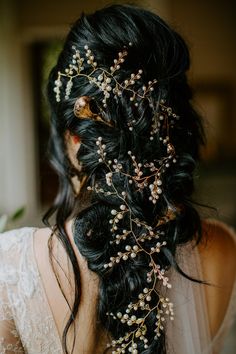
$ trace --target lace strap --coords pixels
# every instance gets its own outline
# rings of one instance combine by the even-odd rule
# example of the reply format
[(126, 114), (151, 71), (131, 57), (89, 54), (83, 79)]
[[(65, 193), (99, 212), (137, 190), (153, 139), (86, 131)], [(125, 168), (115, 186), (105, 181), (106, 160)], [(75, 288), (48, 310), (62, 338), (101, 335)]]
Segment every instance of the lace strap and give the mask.
[(5, 241), (6, 234), (0, 234), (0, 350), (0, 354), (25, 353), (22, 345), (21, 340), (15, 325), (14, 318), (7, 290), (6, 277), (9, 281), (13, 280), (14, 275), (9, 272), (6, 266), (5, 259), (5, 255), (4, 248), (7, 249), (7, 238)]

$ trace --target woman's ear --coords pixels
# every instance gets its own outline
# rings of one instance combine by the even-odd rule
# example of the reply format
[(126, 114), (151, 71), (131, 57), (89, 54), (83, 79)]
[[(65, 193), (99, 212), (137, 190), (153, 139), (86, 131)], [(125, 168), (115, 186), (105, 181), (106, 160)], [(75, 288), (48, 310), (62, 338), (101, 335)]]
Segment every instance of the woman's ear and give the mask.
[(81, 171), (81, 167), (77, 158), (77, 154), (81, 144), (79, 136), (75, 135), (72, 135), (69, 130), (66, 130), (65, 135), (65, 142), (68, 156), (73, 166), (76, 170)]
[[(69, 130), (66, 130), (65, 135), (65, 142), (67, 153), (67, 155), (73, 167), (79, 172), (83, 169), (82, 168), (79, 162), (77, 157), (78, 151), (81, 145), (79, 136), (71, 134)], [(79, 179), (77, 175), (71, 177), (71, 181), (75, 196), (79, 194), (80, 190), (86, 179), (86, 176), (83, 176), (82, 180)]]

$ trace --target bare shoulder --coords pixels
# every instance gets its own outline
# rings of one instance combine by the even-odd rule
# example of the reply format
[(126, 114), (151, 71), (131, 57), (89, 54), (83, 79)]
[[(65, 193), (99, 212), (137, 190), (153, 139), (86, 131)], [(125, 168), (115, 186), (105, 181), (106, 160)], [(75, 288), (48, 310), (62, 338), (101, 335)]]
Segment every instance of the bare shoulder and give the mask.
[(38, 228), (35, 232), (36, 238), (37, 236), (40, 240), (46, 242), (44, 241), (48, 240), (52, 232), (52, 230), (50, 228), (46, 227), (42, 228)]
[(226, 224), (220, 221), (213, 219), (207, 219), (202, 221), (203, 237), (199, 247), (200, 254), (203, 267), (206, 267), (205, 271), (209, 271), (210, 281), (215, 283), (220, 286), (225, 285), (228, 285), (223, 281), (227, 280), (225, 277), (221, 278), (221, 275), (227, 273), (232, 273), (232, 280), (234, 280), (236, 263), (236, 234), (234, 230)]
[(211, 284), (211, 285), (205, 287), (206, 298), (212, 337), (216, 334), (225, 316), (231, 297), (236, 278), (236, 235), (233, 229), (224, 223), (214, 219), (207, 219), (202, 222), (203, 234), (202, 240), (199, 246), (198, 246), (203, 276), (204, 280)]

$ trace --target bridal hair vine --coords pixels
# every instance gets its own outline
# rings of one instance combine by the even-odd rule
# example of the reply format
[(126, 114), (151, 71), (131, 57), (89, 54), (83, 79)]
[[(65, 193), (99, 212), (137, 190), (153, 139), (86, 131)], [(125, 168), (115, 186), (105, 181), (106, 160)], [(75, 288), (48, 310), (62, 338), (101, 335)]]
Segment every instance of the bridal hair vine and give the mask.
[[(63, 71), (65, 72), (58, 71), (58, 75), (55, 84), (54, 91), (56, 94), (56, 101), (60, 103), (61, 99), (62, 76), (68, 79), (65, 91), (65, 100), (69, 99), (73, 85), (73, 80), (77, 77), (82, 77), (88, 80), (92, 84), (98, 87), (98, 89), (102, 92), (104, 97), (102, 101), (104, 107), (107, 107), (107, 99), (113, 95), (117, 99), (118, 96), (122, 96), (123, 92), (125, 91), (130, 93), (130, 101), (135, 103), (133, 104), (138, 107), (138, 99), (149, 99), (150, 93), (154, 90), (153, 86), (157, 83), (156, 79), (149, 81), (147, 85), (143, 85), (139, 90), (134, 90), (135, 83), (139, 81), (144, 70), (139, 69), (137, 73), (132, 73), (128, 78), (123, 81), (119, 82), (115, 76), (121, 67), (125, 60), (125, 58), (128, 54), (127, 47), (125, 47), (118, 53), (118, 57), (114, 59), (113, 64), (109, 69), (105, 69), (101, 66), (98, 65), (94, 55), (87, 45), (84, 46), (85, 52), (85, 57), (82, 57), (81, 51), (77, 49), (75, 45), (71, 47), (74, 52), (72, 56), (72, 60), (68, 67)], [(86, 64), (90, 69), (88, 73), (84, 72)], [(131, 42), (128, 46), (132, 46)]]
[[(96, 141), (98, 158), (98, 162), (105, 165), (105, 179), (107, 188), (101, 188), (97, 183), (93, 186), (88, 186), (87, 189), (96, 193), (116, 197), (120, 200), (120, 205), (111, 211), (111, 216), (109, 220), (112, 236), (109, 244), (120, 245), (118, 250), (104, 265), (105, 271), (108, 271), (122, 262), (128, 262), (137, 257), (143, 253), (149, 258), (148, 269), (146, 276), (146, 280), (147, 284), (139, 294), (137, 294), (137, 299), (129, 303), (125, 310), (107, 313), (113, 320), (118, 321), (131, 329), (126, 332), (124, 336), (117, 339), (113, 339), (108, 345), (112, 350), (112, 354), (126, 353), (130, 352), (134, 354), (138, 354), (138, 345), (140, 342), (144, 349), (149, 348), (149, 342), (147, 336), (148, 327), (146, 322), (151, 313), (155, 313), (156, 321), (153, 335), (156, 340), (160, 337), (164, 327), (164, 322), (168, 316), (172, 321), (174, 317), (173, 305), (168, 297), (160, 294), (160, 290), (157, 289), (157, 282), (160, 280), (165, 288), (172, 288), (168, 278), (165, 273), (166, 269), (156, 262), (162, 248), (166, 247), (167, 243), (162, 226), (170, 221), (175, 219), (180, 210), (168, 204), (167, 211), (163, 217), (160, 217), (156, 225), (151, 226), (134, 216), (127, 197), (127, 191), (124, 190), (119, 192), (116, 186), (116, 180), (115, 175), (120, 174), (127, 178), (129, 184), (134, 186), (135, 190), (140, 192), (146, 189), (149, 194), (149, 202), (156, 204), (162, 192), (162, 175), (171, 165), (176, 163), (175, 149), (170, 142), (163, 142), (167, 147), (167, 155), (158, 161), (142, 163), (138, 162), (136, 156), (130, 151), (127, 152), (127, 158), (131, 160), (133, 171), (128, 173), (122, 163), (116, 159), (112, 160), (108, 160), (105, 144), (102, 137), (98, 137)], [(119, 224), (125, 217), (128, 222), (129, 227), (124, 229)], [(153, 301), (158, 298), (157, 302)]]
[[(151, 226), (134, 216), (127, 197), (127, 190), (119, 191), (116, 187), (116, 179), (115, 175), (120, 174), (127, 178), (130, 185), (132, 185), (137, 192), (147, 191), (150, 203), (155, 205), (163, 193), (163, 175), (177, 160), (175, 149), (170, 141), (169, 134), (169, 118), (172, 122), (173, 117), (173, 113), (171, 108), (164, 105), (164, 101), (161, 101), (159, 114), (154, 114), (155, 118), (152, 126), (151, 137), (153, 137), (154, 132), (162, 132), (159, 139), (166, 148), (166, 154), (162, 159), (151, 162), (139, 162), (136, 156), (130, 151), (127, 152), (127, 158), (131, 160), (133, 171), (126, 171), (124, 164), (116, 159), (110, 161), (107, 156), (106, 145), (102, 137), (98, 137), (96, 141), (98, 158), (98, 162), (104, 165), (106, 171), (104, 176), (107, 188), (101, 187), (96, 182), (94, 186), (88, 186), (87, 189), (96, 193), (116, 197), (120, 200), (120, 205), (115, 209), (111, 210), (110, 224), (112, 237), (109, 243), (120, 247), (104, 265), (105, 271), (108, 271), (122, 262), (128, 262), (142, 254), (146, 255), (149, 259), (146, 283), (147, 284), (137, 296), (137, 298), (128, 304), (126, 308), (115, 313), (107, 312), (107, 316), (129, 328), (124, 336), (117, 339), (113, 339), (108, 345), (112, 350), (112, 354), (129, 353), (138, 354), (139, 342), (144, 349), (149, 348), (147, 319), (151, 314), (155, 314), (156, 319), (153, 337), (157, 340), (161, 336), (167, 316), (173, 321), (174, 317), (173, 304), (167, 296), (161, 294), (160, 290), (157, 286), (158, 281), (161, 281), (164, 287), (168, 289), (172, 287), (166, 274), (166, 269), (159, 264), (157, 260), (161, 252), (162, 248), (167, 246), (167, 242), (163, 226), (176, 218), (180, 211), (179, 207), (174, 207), (167, 203), (168, 206), (165, 215), (159, 218), (156, 224)], [(123, 229), (119, 224), (124, 218), (128, 219), (127, 224), (130, 226)], [(162, 124), (165, 128), (164, 136), (163, 133)]]
[[(152, 94), (156, 80), (149, 81), (146, 86), (142, 86), (140, 80), (143, 72), (140, 68), (137, 73), (133, 73), (123, 81), (118, 81), (116, 75), (128, 54), (127, 47), (118, 53), (118, 58), (114, 59), (114, 63), (108, 70), (98, 65), (94, 55), (87, 45), (85, 45), (85, 59), (74, 45), (72, 48), (74, 52), (71, 62), (64, 72), (59, 71), (54, 89), (58, 103), (61, 99), (62, 78), (67, 78), (64, 99), (69, 99), (73, 85), (73, 80), (77, 77), (82, 77), (88, 80), (91, 85), (95, 85), (103, 94), (102, 104), (105, 108), (111, 95), (116, 99), (125, 92), (130, 94), (130, 104), (137, 106), (141, 100), (147, 99), (152, 112), (149, 137), (151, 141), (158, 137), (166, 152), (160, 160), (148, 161), (139, 161), (138, 157), (131, 151), (127, 151), (126, 159), (131, 161), (131, 169), (127, 170), (123, 161), (109, 159), (105, 139), (101, 137), (96, 138), (96, 150), (98, 163), (104, 166), (104, 181), (101, 187), (98, 182), (86, 187), (89, 191), (106, 196), (116, 197), (121, 203), (111, 211), (109, 221), (111, 236), (112, 254), (106, 261), (103, 271), (108, 273), (122, 262), (129, 262), (141, 256), (147, 257), (147, 263), (146, 284), (137, 296), (126, 307), (113, 312), (107, 312), (108, 319), (124, 325), (124, 335), (117, 339), (113, 339), (108, 345), (113, 354), (129, 353), (138, 354), (139, 348), (148, 349), (150, 345), (148, 338), (152, 337), (157, 341), (165, 327), (166, 318), (174, 320), (174, 307), (168, 296), (167, 291), (171, 286), (166, 272), (167, 268), (163, 266), (161, 261), (163, 249), (169, 245), (163, 226), (176, 219), (181, 210), (179, 207), (171, 205), (165, 198), (163, 176), (168, 169), (177, 162), (177, 157), (175, 148), (170, 140), (170, 129), (180, 117), (167, 105), (164, 97), (155, 101)], [(164, 198), (167, 204), (165, 213), (151, 226), (147, 222), (136, 217), (133, 212), (128, 196), (127, 190), (119, 190), (116, 185), (117, 175), (126, 179), (131, 188), (137, 193), (144, 193), (154, 208), (161, 198)], [(99, 114), (92, 112), (91, 105), (92, 98), (88, 96), (82, 96), (75, 99), (73, 114), (80, 119), (89, 119), (113, 127), (113, 123), (103, 118), (103, 111)], [(155, 325), (152, 330), (148, 325), (148, 317), (155, 315)], [(130, 132), (134, 129), (136, 123), (135, 114), (133, 120), (127, 123)], [(127, 221), (127, 227), (122, 227), (122, 220)], [(159, 282), (166, 288), (161, 292)], [(88, 66), (89, 71), (84, 72), (85, 66)]]
[[(98, 162), (104, 166), (104, 176), (106, 188), (96, 183), (86, 188), (94, 193), (117, 197), (120, 201), (120, 205), (111, 210), (111, 215), (109, 220), (112, 237), (109, 244), (116, 246), (120, 249), (114, 249), (113, 253), (104, 265), (104, 271), (108, 272), (123, 262), (129, 262), (143, 254), (148, 258), (148, 269), (146, 275), (146, 283), (141, 292), (125, 308), (119, 309), (115, 312), (107, 312), (107, 316), (112, 320), (117, 321), (125, 326), (124, 335), (119, 338), (114, 338), (107, 346), (112, 350), (112, 354), (128, 353), (139, 354), (139, 348), (148, 349), (150, 344), (148, 339), (151, 335), (157, 341), (164, 329), (166, 318), (174, 320), (174, 307), (165, 290), (163, 295), (158, 285), (160, 281), (166, 289), (170, 289), (171, 285), (165, 269), (158, 260), (163, 248), (167, 246), (167, 242), (163, 226), (175, 219), (180, 212), (180, 208), (167, 204), (166, 214), (159, 218), (155, 225), (149, 225), (144, 221), (137, 218), (133, 213), (126, 190), (119, 191), (116, 186), (116, 175), (118, 174), (128, 179), (128, 183), (133, 186), (135, 191), (148, 193), (148, 200), (155, 206), (163, 193), (163, 175), (177, 160), (175, 149), (170, 140), (170, 129), (180, 117), (173, 112), (172, 108), (167, 106), (163, 97), (155, 104), (150, 94), (148, 98), (150, 106), (153, 110), (150, 133), (150, 141), (154, 139), (155, 134), (159, 134), (159, 139), (167, 151), (161, 159), (150, 162), (141, 162), (131, 151), (127, 151), (127, 159), (131, 160), (132, 171), (127, 171), (124, 164), (116, 159), (110, 160), (107, 155), (106, 144), (102, 137), (98, 137), (96, 141)], [(85, 116), (108, 124), (99, 116), (94, 116), (87, 105), (90, 101), (84, 98), (75, 104), (74, 113), (77, 117)], [(154, 333), (150, 335), (147, 323), (149, 316), (155, 314), (155, 327), (150, 330)], [(122, 228), (121, 221), (127, 219), (129, 227)], [(135, 119), (128, 126), (131, 132), (136, 122)], [(89, 114), (85, 114), (85, 106)]]

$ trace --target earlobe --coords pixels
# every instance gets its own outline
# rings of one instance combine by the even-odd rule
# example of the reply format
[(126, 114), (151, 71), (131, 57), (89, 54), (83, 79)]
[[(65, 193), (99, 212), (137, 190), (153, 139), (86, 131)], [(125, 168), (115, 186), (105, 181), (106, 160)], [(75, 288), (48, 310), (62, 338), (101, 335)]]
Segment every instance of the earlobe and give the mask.
[(71, 132), (67, 129), (65, 132), (65, 139), (68, 145), (69, 142), (69, 145), (72, 141), (73, 145), (80, 143), (81, 140), (79, 136), (77, 135), (71, 134)]
[(65, 145), (67, 153), (67, 155), (74, 168), (79, 171), (81, 170), (81, 167), (78, 161), (77, 156), (78, 151), (80, 147), (80, 137), (76, 135), (72, 135), (70, 131), (66, 129), (65, 134)]
[(72, 135), (71, 137), (74, 144), (80, 143), (80, 137), (76, 135)]

